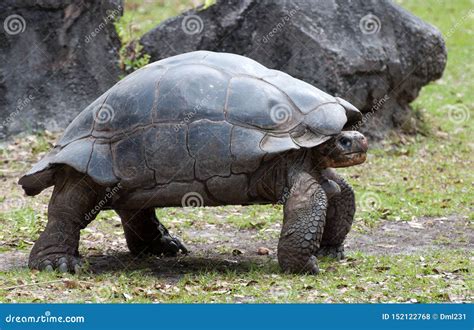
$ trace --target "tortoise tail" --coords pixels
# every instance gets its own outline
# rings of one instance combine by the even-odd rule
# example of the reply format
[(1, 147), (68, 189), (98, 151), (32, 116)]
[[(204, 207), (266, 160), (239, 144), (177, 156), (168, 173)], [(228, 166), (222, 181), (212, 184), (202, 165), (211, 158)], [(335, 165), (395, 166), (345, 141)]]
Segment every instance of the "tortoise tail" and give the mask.
[(54, 166), (53, 168), (48, 168), (40, 172), (35, 173), (30, 175), (26, 175), (20, 178), (18, 182), (22, 187), (26, 195), (30, 196), (34, 196), (38, 194), (45, 189), (55, 184), (54, 178), (54, 174), (56, 170)]

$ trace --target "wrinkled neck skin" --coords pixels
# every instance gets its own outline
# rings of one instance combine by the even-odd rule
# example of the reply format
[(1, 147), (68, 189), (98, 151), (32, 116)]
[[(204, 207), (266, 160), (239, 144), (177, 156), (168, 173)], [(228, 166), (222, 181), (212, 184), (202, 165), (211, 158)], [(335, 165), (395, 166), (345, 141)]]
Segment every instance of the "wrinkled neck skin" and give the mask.
[(321, 171), (326, 168), (326, 163), (321, 161), (317, 162), (314, 161), (314, 154), (313, 150), (307, 149), (301, 149), (288, 152), (282, 155), (276, 156), (272, 159), (264, 163), (251, 179), (252, 195), (253, 195), (256, 201), (283, 204), (293, 184), (293, 180), (298, 172), (304, 171), (310, 173), (317, 181), (321, 181)]

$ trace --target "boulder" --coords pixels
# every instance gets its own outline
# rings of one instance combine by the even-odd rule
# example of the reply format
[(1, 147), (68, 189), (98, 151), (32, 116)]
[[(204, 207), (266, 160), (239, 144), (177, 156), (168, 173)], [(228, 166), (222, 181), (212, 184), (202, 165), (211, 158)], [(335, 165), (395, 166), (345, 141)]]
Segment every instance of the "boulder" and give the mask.
[(75, 116), (97, 97), (118, 81), (120, 73), (118, 65), (120, 41), (116, 33), (113, 21), (122, 15), (122, 2), (110, 0), (101, 1), (85, 0), (51, 0), (33, 1), (1, 0), (0, 8), (0, 139), (14, 133), (42, 128), (57, 130), (64, 128)]
[(247, 56), (268, 67), (280, 70), (305, 81), (331, 94), (349, 100), (366, 114), (359, 128), (373, 137), (383, 137), (388, 130), (395, 128), (412, 128), (413, 118), (409, 105), (417, 96), (422, 86), (441, 77), (446, 64), (446, 51), (444, 42), (438, 30), (392, 2), (387, 0), (356, 1), (336, 0), (318, 1), (296, 0), (221, 0), (206, 9), (191, 10), (164, 22), (144, 35), (140, 41), (153, 61), (181, 53), (202, 49), (235, 53)]

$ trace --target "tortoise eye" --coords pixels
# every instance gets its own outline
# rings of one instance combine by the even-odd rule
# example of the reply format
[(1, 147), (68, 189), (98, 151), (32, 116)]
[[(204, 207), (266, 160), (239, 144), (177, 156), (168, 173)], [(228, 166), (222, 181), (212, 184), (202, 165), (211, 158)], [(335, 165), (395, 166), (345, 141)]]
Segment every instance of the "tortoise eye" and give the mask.
[(342, 146), (346, 148), (350, 148), (352, 144), (352, 141), (349, 139), (344, 137), (340, 139), (339, 142)]

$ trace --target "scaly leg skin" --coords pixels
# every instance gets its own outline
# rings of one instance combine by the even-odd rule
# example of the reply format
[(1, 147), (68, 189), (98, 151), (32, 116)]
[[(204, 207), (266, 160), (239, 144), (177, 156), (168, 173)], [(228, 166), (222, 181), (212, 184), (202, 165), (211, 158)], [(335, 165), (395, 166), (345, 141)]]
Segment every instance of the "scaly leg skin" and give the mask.
[(55, 178), (56, 182), (48, 209), (48, 222), (46, 227), (34, 245), (29, 257), (28, 265), (31, 269), (35, 269), (51, 271), (56, 269), (62, 272), (80, 272), (82, 265), (78, 250), (80, 235), (80, 230), (86, 227), (95, 217), (98, 212), (91, 212), (96, 206), (103, 192), (103, 188), (99, 186), (88, 177), (76, 171), (69, 167), (65, 166), (57, 172)]
[(341, 260), (345, 258), (344, 251), (344, 241), (351, 228), (353, 221), (356, 208), (354, 193), (350, 185), (347, 183), (332, 170), (327, 170), (323, 171), (323, 177), (336, 183), (340, 188), (340, 193), (336, 194), (329, 198), (328, 203), (328, 208), (326, 218), (326, 224), (321, 243), (321, 247), (316, 251), (315, 255), (318, 257), (329, 257), (337, 260)]
[(188, 252), (185, 246), (176, 238), (171, 236), (168, 231), (159, 221), (156, 217), (154, 207), (142, 210), (115, 210), (121, 218), (128, 247), (132, 254), (136, 255), (147, 254), (171, 256), (176, 256), (179, 251), (185, 254)]
[(325, 223), (327, 202), (327, 198), (323, 189), (317, 181), (309, 174), (305, 172), (301, 172), (293, 176), (293, 183), (289, 196), (284, 207), (284, 221), (278, 246), (278, 260), (281, 267), (285, 272), (318, 274), (319, 270), (316, 258), (314, 254), (319, 247), (323, 234)]

